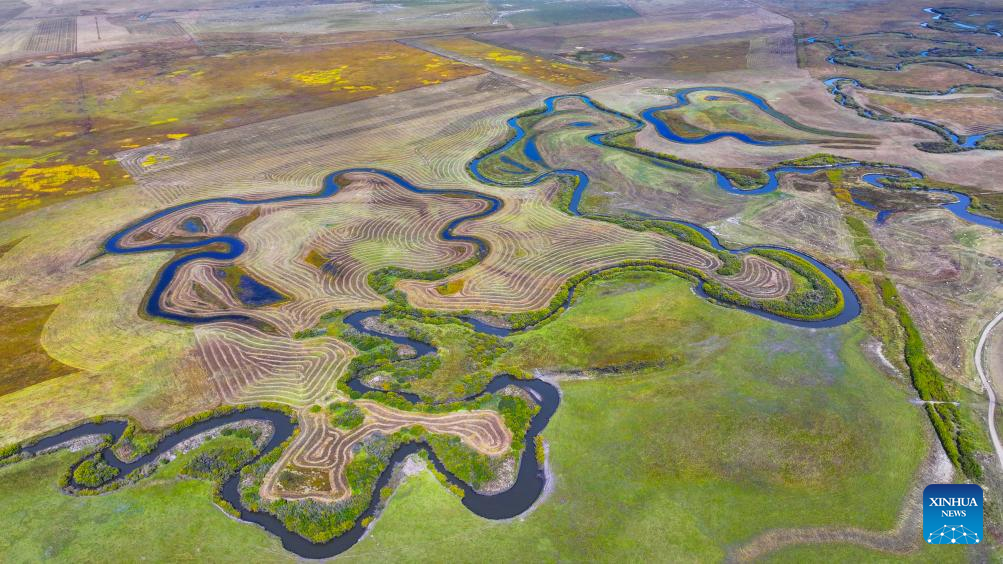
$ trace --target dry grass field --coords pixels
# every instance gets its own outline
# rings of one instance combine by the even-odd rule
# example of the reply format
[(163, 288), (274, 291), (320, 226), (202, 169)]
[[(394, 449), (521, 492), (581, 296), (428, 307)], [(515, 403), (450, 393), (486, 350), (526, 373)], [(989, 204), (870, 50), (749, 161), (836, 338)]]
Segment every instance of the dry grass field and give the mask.
[(463, 60), (471, 59), (490, 68), (497, 68), (560, 87), (574, 88), (605, 80), (605, 76), (597, 72), (564, 63), (551, 60), (522, 51), (505, 48), (465, 38), (428, 39), (424, 43), (435, 49), (440, 49), (448, 53), (454, 53)]
[(924, 119), (930, 116), (936, 116), (937, 121), (962, 135), (975, 134), (1003, 129), (1003, 91), (975, 89), (946, 96), (929, 96), (889, 93), (851, 87), (848, 91), (858, 99), (867, 108), (903, 117)]
[(570, 58), (575, 52), (591, 50), (615, 53), (622, 58), (614, 61), (596, 61), (592, 66), (597, 69), (624, 72), (641, 77), (663, 77), (684, 74), (697, 75), (750, 68), (758, 69), (795, 68), (795, 57), (790, 22), (767, 11), (748, 6), (733, 6), (695, 10), (682, 7), (669, 15), (654, 14), (642, 19), (623, 20), (615, 26), (597, 23), (584, 23), (545, 29), (532, 29), (478, 33), (476, 37), (492, 44), (549, 56)]
[[(482, 70), (394, 42), (374, 42), (341, 46), (308, 48), (296, 51), (282, 50), (250, 51), (206, 58), (191, 46), (163, 54), (151, 49), (110, 53), (96, 61), (70, 58), (36, 66), (10, 66), (0, 69), (0, 96), (6, 101), (1, 111), (6, 125), (0, 136), (0, 187), (5, 188), (0, 203), (0, 218), (75, 196), (130, 184), (132, 179), (113, 158), (116, 152), (296, 113), (480, 74)], [(52, 89), (39, 97), (38, 83)], [(147, 167), (159, 162), (154, 158), (144, 163)], [(82, 60), (89, 62), (79, 67), (72, 63)]]

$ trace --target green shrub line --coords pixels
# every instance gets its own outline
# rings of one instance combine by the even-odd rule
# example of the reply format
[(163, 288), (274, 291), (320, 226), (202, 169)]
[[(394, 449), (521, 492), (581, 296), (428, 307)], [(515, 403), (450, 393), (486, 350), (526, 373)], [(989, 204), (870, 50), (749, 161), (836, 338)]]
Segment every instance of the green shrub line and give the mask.
[[(885, 274), (883, 254), (874, 242), (867, 225), (857, 217), (846, 215), (845, 220), (854, 238), (854, 244), (867, 269), (873, 273), (867, 277), (877, 290), (883, 306), (894, 313), (897, 324), (902, 328), (904, 336), (903, 351), (904, 360), (909, 372), (911, 382), (921, 401), (956, 402), (957, 398), (945, 384), (945, 378), (926, 354), (925, 345), (904, 301), (900, 297), (894, 284)], [(971, 423), (953, 403), (925, 404), (925, 409), (939, 440), (952, 463), (961, 468), (965, 475), (972, 479), (978, 479), (982, 474), (982, 469), (975, 457), (976, 447), (975, 432)]]
[(780, 167), (787, 166), (810, 167), (817, 167), (832, 166), (860, 162), (854, 159), (826, 153), (815, 153), (815, 154), (783, 161), (774, 166)]
[(864, 221), (851, 215), (845, 215), (846, 223), (853, 236), (856, 250), (866, 268), (874, 272), (885, 272), (884, 254), (872, 239), (868, 228)]
[(845, 300), (838, 288), (811, 264), (794, 255), (770, 249), (753, 249), (751, 252), (780, 263), (809, 280), (809, 292), (792, 292), (782, 299), (756, 300), (746, 297), (708, 277), (700, 270), (656, 259), (624, 261), (608, 267), (584, 272), (569, 278), (545, 308), (536, 311), (508, 314), (508, 320), (513, 329), (524, 329), (548, 321), (563, 310), (569, 295), (577, 285), (592, 279), (606, 279), (629, 270), (651, 270), (665, 272), (679, 276), (696, 284), (702, 282), (704, 292), (713, 300), (725, 306), (742, 306), (761, 310), (794, 319), (807, 320), (818, 320), (827, 319), (838, 313), (844, 305)]
[(260, 408), (280, 412), (291, 417), (296, 417), (293, 409), (287, 405), (275, 402), (259, 402), (254, 404), (224, 405), (189, 416), (161, 430), (153, 431), (144, 430), (134, 418), (127, 418), (128, 424), (120, 439), (113, 448), (131, 447), (131, 457), (121, 459), (128, 462), (152, 452), (163, 439), (180, 431), (194, 424), (216, 417), (260, 407)]
[(731, 252), (716, 249), (708, 238), (698, 230), (682, 222), (660, 219), (644, 219), (624, 218), (602, 215), (589, 215), (585, 217), (616, 224), (622, 227), (636, 231), (649, 231), (672, 237), (680, 241), (711, 253), (718, 257), (724, 263), (715, 272), (724, 276), (736, 275), (741, 271), (742, 265), (741, 259)]
[[(904, 303), (890, 279), (883, 277), (876, 280), (884, 305), (895, 312), (901, 325), (905, 332), (905, 361), (909, 368), (911, 380), (922, 401), (957, 402), (956, 397), (946, 388), (943, 376), (926, 354), (924, 342)], [(928, 404), (925, 407), (939, 439), (953, 464), (958, 467), (971, 479), (981, 478), (982, 470), (976, 458), (977, 447), (973, 429), (961, 413), (957, 405), (950, 403)]]
[(743, 189), (754, 189), (765, 184), (769, 181), (768, 175), (764, 170), (754, 169), (722, 168), (718, 170), (726, 177), (736, 185)]

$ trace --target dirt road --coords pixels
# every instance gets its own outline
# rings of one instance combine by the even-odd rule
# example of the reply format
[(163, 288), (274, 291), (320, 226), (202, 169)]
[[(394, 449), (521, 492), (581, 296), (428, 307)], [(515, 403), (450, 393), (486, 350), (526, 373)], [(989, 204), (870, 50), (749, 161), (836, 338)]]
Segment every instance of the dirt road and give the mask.
[(1003, 312), (1000, 312), (993, 320), (988, 323), (982, 332), (976, 348), (975, 355), (976, 366), (979, 376), (986, 391), (989, 401), (988, 424), (991, 437), (998, 460), (1003, 470), (1003, 444), (1001, 444), (995, 425), (996, 398), (994, 390), (991, 384), (990, 377), (984, 365), (984, 351), (990, 335), (993, 328), (1003, 320)]

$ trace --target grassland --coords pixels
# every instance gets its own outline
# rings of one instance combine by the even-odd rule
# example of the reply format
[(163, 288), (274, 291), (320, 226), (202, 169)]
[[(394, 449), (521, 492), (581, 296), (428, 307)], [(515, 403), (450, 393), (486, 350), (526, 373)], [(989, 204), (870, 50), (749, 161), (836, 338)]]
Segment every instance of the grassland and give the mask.
[[(721, 559), (726, 547), (767, 528), (797, 525), (851, 525), (880, 529), (890, 527), (923, 452), (922, 413), (906, 402), (907, 395), (871, 368), (856, 346), (862, 333), (856, 325), (816, 333), (776, 324), (742, 312), (719, 309), (690, 294), (685, 282), (665, 275), (647, 273), (589, 285), (569, 312), (544, 328), (514, 338), (509, 357), (523, 366), (586, 371), (592, 379), (563, 381), (563, 403), (545, 433), (557, 489), (544, 504), (524, 520), (501, 524), (474, 517), (427, 472), (409, 481), (395, 494), (372, 534), (348, 554), (354, 558), (378, 554), (410, 562), (430, 558), (505, 560), (516, 558), (622, 558)], [(156, 478), (99, 498), (80, 499), (61, 496), (47, 479), (65, 470), (66, 454), (0, 469), (0, 502), (33, 507), (32, 519), (71, 519), (74, 535), (61, 534), (61, 556), (85, 556), (112, 546), (121, 551), (140, 550), (147, 543), (155, 554), (170, 559), (193, 544), (173, 536), (211, 526), (213, 547), (201, 550), (265, 550), (271, 541), (257, 529), (235, 524), (210, 507), (209, 488), (200, 482), (176, 482)], [(46, 527), (27, 525), (12, 550), (28, 556), (42, 553), (55, 541)], [(109, 520), (82, 518), (104, 509), (138, 508)], [(7, 519), (21, 519), (18, 512), (6, 511)], [(615, 319), (621, 330), (607, 330)]]
[(126, 560), (145, 558), (161, 560), (234, 560), (262, 562), (288, 558), (277, 540), (252, 527), (235, 522), (212, 505), (212, 486), (206, 481), (177, 479), (185, 459), (179, 460), (164, 467), (153, 477), (135, 485), (104, 496), (75, 497), (62, 494), (55, 485), (68, 466), (80, 455), (62, 452), (0, 469), (0, 508), (8, 521), (4, 526), (8, 532), (0, 540), (0, 551), (13, 561), (34, 561), (49, 558), (83, 561), (101, 560), (113, 553)]
[(44, 325), (56, 306), (37, 306), (39, 307), (16, 308), (0, 307), (0, 396), (46, 380), (73, 373), (75, 369), (59, 362), (48, 355), (40, 341)]
[(945, 550), (935, 546), (922, 544), (917, 552), (906, 554), (892, 554), (850, 545), (805, 545), (783, 549), (764, 558), (762, 562), (773, 564), (805, 562), (809, 560), (833, 562), (868, 562), (878, 564), (905, 563), (911, 562), (922, 563), (955, 563), (970, 562), (978, 553), (974, 547), (960, 550)]
[[(550, 501), (523, 522), (503, 526), (467, 518), (449, 498), (422, 484), (406, 485), (379, 523), (376, 534), (353, 551), (360, 556), (378, 553), (418, 559), (442, 554), (443, 547), (424, 541), (413, 520), (419, 512), (455, 544), (445, 554), (457, 557), (489, 542), (498, 558), (587, 559), (615, 553), (619, 558), (718, 559), (725, 545), (786, 521), (821, 525), (843, 523), (878, 529), (890, 527), (924, 448), (919, 430), (923, 414), (907, 403), (907, 395), (871, 369), (856, 347), (862, 332), (855, 326), (817, 334), (771, 324), (741, 312), (714, 312), (687, 292), (680, 281), (661, 275), (643, 274), (587, 286), (577, 304), (562, 317), (541, 329), (511, 338), (510, 361), (563, 372), (582, 371), (593, 379), (564, 381), (562, 406), (545, 433), (558, 486)], [(618, 319), (618, 331), (607, 331), (611, 319)]]
[[(480, 69), (394, 42), (372, 42), (343, 46), (247, 51), (207, 58), (190, 47), (160, 53), (152, 50), (109, 51), (85, 65), (51, 64), (0, 67), (0, 96), (5, 102), (5, 126), (0, 136), (0, 218), (74, 196), (130, 184), (133, 179), (113, 160), (116, 152), (314, 109), (443, 82), (481, 73)], [(143, 162), (146, 167), (163, 162), (155, 156)]]
[(492, 67), (496, 67), (561, 87), (573, 88), (604, 80), (608, 77), (598, 72), (560, 62), (522, 51), (497, 46), (466, 38), (438, 38), (425, 41), (434, 48), (454, 53), (464, 58), (470, 58)]
[(690, 139), (702, 137), (710, 133), (726, 131), (742, 133), (760, 141), (784, 142), (789, 143), (814, 141), (819, 142), (824, 141), (826, 135), (837, 136), (846, 135), (835, 132), (830, 132), (809, 127), (790, 119), (782, 120), (763, 111), (750, 101), (729, 93), (712, 90), (697, 90), (687, 96), (689, 103), (675, 108), (660, 111), (653, 115), (664, 122), (679, 136)]

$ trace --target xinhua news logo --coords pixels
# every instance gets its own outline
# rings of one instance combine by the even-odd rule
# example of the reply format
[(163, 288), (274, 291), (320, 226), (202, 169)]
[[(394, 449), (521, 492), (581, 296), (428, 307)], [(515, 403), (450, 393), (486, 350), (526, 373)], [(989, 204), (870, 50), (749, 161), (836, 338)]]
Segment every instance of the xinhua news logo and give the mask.
[(924, 489), (923, 532), (925, 542), (932, 544), (980, 544), (983, 537), (983, 491), (980, 486), (973, 484), (931, 484)]

